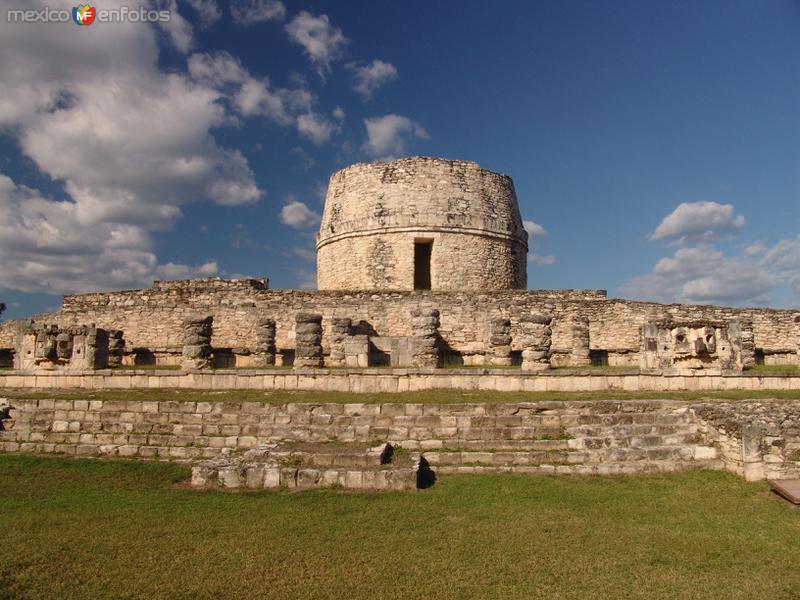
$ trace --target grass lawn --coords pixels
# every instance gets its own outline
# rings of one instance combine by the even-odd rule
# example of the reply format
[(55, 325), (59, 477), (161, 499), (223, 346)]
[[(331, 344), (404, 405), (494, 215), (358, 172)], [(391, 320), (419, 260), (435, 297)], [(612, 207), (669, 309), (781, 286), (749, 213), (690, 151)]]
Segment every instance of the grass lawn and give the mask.
[(394, 393), (367, 393), (295, 391), (231, 390), (219, 391), (196, 389), (79, 390), (75, 389), (57, 389), (39, 390), (10, 388), (0, 390), (0, 398), (95, 400), (193, 401), (295, 403), (428, 403), (517, 402), (553, 400), (623, 400), (670, 399), (690, 401), (713, 399), (743, 400), (748, 399), (800, 399), (800, 390), (771, 390), (751, 391), (747, 390), (707, 391), (628, 392), (615, 390), (592, 392), (514, 392), (447, 390), (434, 390)]
[(773, 496), (764, 483), (748, 484), (729, 474), (712, 472), (630, 477), (447, 476), (423, 493), (261, 492), (241, 493), (199, 492), (174, 484), (188, 475), (187, 467), (165, 464), (0, 455), (0, 512), (4, 526), (0, 546), (0, 597), (59, 598), (163, 597), (178, 598), (705, 598), (796, 598), (800, 589), (800, 511)]

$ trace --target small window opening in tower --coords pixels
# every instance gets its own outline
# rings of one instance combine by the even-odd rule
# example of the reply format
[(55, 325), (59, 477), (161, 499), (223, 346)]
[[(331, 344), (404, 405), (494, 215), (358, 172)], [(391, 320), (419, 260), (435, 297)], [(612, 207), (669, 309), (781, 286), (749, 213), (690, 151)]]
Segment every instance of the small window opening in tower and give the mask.
[(431, 290), (431, 261), (433, 240), (427, 239), (416, 239), (414, 243), (414, 290)]

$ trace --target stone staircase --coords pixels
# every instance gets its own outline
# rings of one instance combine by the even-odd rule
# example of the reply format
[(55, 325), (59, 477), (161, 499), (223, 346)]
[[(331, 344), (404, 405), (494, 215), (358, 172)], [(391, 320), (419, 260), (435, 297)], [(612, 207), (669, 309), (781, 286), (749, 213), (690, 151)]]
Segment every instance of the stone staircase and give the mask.
[(529, 424), (524, 427), (512, 426), (485, 430), (479, 439), (448, 439), (441, 446), (424, 452), (424, 456), (437, 473), (483, 473), (502, 472), (552, 474), (624, 474), (666, 472), (700, 468), (721, 468), (716, 448), (705, 444), (697, 421), (686, 407), (633, 412), (627, 403), (596, 403), (592, 414), (578, 408), (559, 411), (557, 429), (551, 424), (539, 426)]
[(222, 487), (228, 489), (244, 488), (255, 489), (268, 488), (308, 489), (324, 487), (336, 487), (345, 489), (400, 490), (422, 489), (431, 486), (435, 478), (425, 458), (416, 452), (409, 452), (386, 443), (373, 446), (364, 443), (332, 442), (285, 442), (262, 445), (243, 453), (227, 452), (213, 459), (199, 463), (193, 467), (191, 483), (193, 487), (208, 488)]
[(475, 473), (586, 474), (637, 474), (723, 467), (716, 448), (708, 444), (703, 427), (687, 405), (657, 402), (638, 403), (632, 402), (592, 402), (591, 411), (579, 403), (517, 407), (513, 414), (470, 417), (470, 427), (461, 429), (452, 437), (431, 438), (424, 429), (420, 440), (409, 435), (380, 444), (355, 441), (307, 442), (274, 442), (243, 452), (232, 451), (194, 466), (192, 484), (199, 487), (250, 488), (307, 488), (335, 486), (348, 489), (407, 490), (428, 487), (438, 474)]

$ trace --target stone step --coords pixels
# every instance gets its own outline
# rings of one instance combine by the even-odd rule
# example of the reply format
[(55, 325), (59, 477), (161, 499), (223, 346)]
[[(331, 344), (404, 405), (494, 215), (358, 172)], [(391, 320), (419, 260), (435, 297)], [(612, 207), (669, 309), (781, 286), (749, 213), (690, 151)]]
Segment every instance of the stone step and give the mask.
[(447, 438), (447, 439), (413, 440), (397, 441), (397, 445), (410, 450), (433, 451), (438, 451), (443, 449), (463, 451), (475, 450), (486, 451), (538, 451), (565, 450), (569, 449), (569, 439), (508, 439), (502, 438), (482, 439)]
[(193, 468), (191, 482), (194, 487), (235, 489), (239, 488), (256, 489), (271, 489), (283, 487), (289, 489), (308, 489), (328, 487), (337, 487), (345, 489), (372, 490), (412, 490), (428, 487), (420, 482), (420, 471), (418, 467), (396, 467), (389, 465), (378, 467), (357, 469), (337, 468), (282, 467), (268, 465), (263, 463), (228, 465), (210, 468), (201, 463)]
[(320, 442), (283, 442), (266, 444), (241, 453), (226, 453), (218, 457), (201, 462), (192, 468), (192, 485), (196, 487), (248, 488), (252, 489), (284, 487), (302, 489), (320, 487), (338, 487), (350, 489), (399, 490), (423, 488), (433, 484), (435, 477), (429, 468), (428, 461), (418, 454), (395, 448), (389, 444), (373, 445), (362, 443)]
[(692, 423), (687, 424), (669, 425), (618, 425), (614, 426), (594, 425), (584, 425), (565, 428), (564, 433), (574, 437), (582, 437), (586, 436), (591, 437), (614, 436), (627, 435), (625, 436), (659, 434), (663, 435), (676, 434), (696, 433), (698, 429), (697, 425)]
[(577, 437), (569, 441), (569, 446), (574, 449), (628, 448), (635, 448), (659, 446), (685, 446), (700, 442), (700, 436), (696, 433), (665, 435), (655, 434), (631, 436)]
[(658, 461), (681, 461), (712, 460), (718, 458), (715, 448), (704, 446), (654, 446), (642, 448), (607, 448), (596, 450), (570, 451), (497, 451), (493, 452), (481, 451), (428, 451), (423, 455), (429, 462), (431, 466), (468, 465), (477, 466), (506, 466), (569, 465)]
[(701, 460), (687, 461), (651, 460), (646, 461), (614, 463), (580, 464), (562, 465), (548, 464), (528, 466), (489, 466), (457, 465), (441, 466), (436, 468), (436, 475), (459, 474), (498, 474), (502, 473), (519, 474), (541, 474), (588, 475), (626, 475), (673, 472), (698, 469), (721, 469), (720, 460)]

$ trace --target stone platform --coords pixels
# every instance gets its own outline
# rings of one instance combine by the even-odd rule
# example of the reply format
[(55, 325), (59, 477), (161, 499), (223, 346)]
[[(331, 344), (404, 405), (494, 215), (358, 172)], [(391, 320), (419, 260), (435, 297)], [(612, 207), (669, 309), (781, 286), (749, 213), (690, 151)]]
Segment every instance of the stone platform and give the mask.
[[(762, 400), (754, 401), (604, 400), (444, 403), (292, 403), (113, 400), (69, 400), (53, 399), (0, 399), (0, 451), (57, 453), (80, 456), (119, 456), (195, 463), (220, 458), (241, 475), (225, 475), (217, 480), (247, 487), (248, 477), (240, 467), (257, 462), (271, 469), (268, 482), (303, 487), (299, 482), (350, 487), (409, 487), (422, 458), (436, 474), (505, 472), (571, 474), (635, 474), (707, 468), (728, 470), (750, 479), (800, 479), (800, 401)], [(387, 443), (411, 456), (412, 463), (382, 468), (373, 448)], [(374, 472), (402, 467), (412, 470), (387, 477)], [(267, 471), (257, 485), (268, 488)]]
[(518, 368), (438, 368), (422, 369), (392, 368), (270, 368), (266, 369), (246, 369), (154, 370), (118, 369), (75, 371), (43, 370), (32, 371), (0, 370), (0, 388), (77, 389), (186, 389), (231, 390), (239, 389), (333, 391), (360, 393), (392, 393), (435, 389), (528, 392), (643, 391), (777, 390), (800, 390), (800, 372), (773, 373), (751, 372), (725, 374), (709, 370), (682, 372), (655, 370), (586, 368), (582, 369), (555, 369), (548, 371), (525, 371)]

